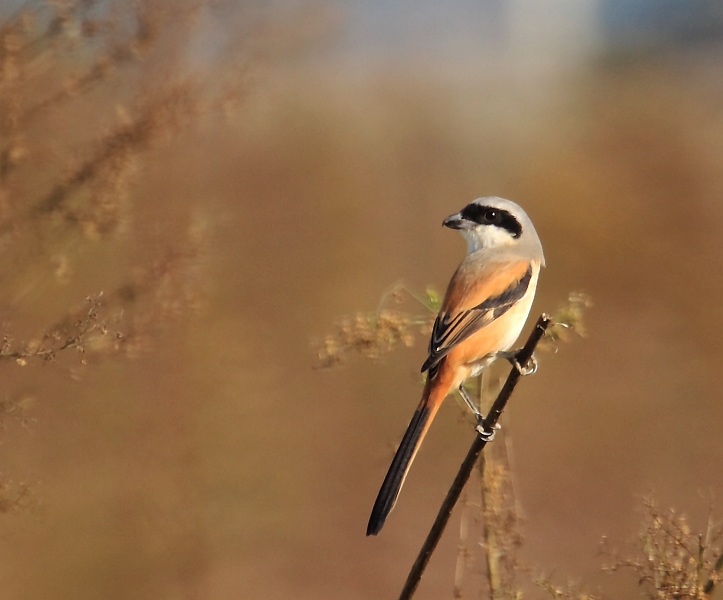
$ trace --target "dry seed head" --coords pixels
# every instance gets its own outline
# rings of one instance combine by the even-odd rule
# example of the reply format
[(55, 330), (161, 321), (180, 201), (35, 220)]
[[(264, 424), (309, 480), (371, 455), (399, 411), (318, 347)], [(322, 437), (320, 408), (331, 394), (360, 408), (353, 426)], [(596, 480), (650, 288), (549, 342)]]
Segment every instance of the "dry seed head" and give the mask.
[(551, 327), (549, 327), (541, 343), (542, 348), (549, 350), (555, 350), (557, 341), (568, 341), (572, 332), (582, 337), (586, 336), (586, 330), (584, 324), (584, 319), (585, 311), (592, 306), (592, 300), (587, 294), (580, 292), (571, 292), (568, 297), (567, 302), (561, 306), (553, 316), (553, 322)]
[(351, 317), (346, 318), (337, 323), (335, 332), (325, 337), (323, 341), (316, 345), (318, 357), (317, 367), (326, 368), (343, 363), (351, 352), (370, 359), (378, 359), (392, 351), (400, 345), (407, 347), (412, 346), (415, 338), (413, 333), (414, 319), (408, 314), (401, 311), (386, 309), (377, 314), (371, 314), (359, 313)]
[(645, 587), (649, 598), (659, 600), (688, 599), (693, 600), (703, 600), (715, 586), (721, 574), (715, 569), (722, 550), (711, 542), (719, 534), (711, 529), (710, 522), (706, 533), (693, 533), (685, 516), (672, 510), (661, 512), (650, 498), (644, 498), (643, 503), (644, 512), (643, 529), (639, 537), (638, 548), (644, 560), (634, 557), (622, 559), (605, 548), (604, 553), (613, 558), (613, 563), (605, 569), (611, 572), (622, 568), (633, 571), (638, 579)]

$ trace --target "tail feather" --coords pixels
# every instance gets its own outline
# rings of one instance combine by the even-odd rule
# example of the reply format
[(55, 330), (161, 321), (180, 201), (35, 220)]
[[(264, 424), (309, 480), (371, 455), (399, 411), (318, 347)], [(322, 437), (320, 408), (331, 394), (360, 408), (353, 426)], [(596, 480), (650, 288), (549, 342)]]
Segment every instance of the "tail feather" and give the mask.
[(378, 534), (383, 526), (388, 515), (393, 508), (412, 462), (435, 413), (439, 407), (438, 403), (430, 404), (425, 397), (415, 412), (410, 422), (383, 482), (373, 507), (367, 529), (366, 536)]

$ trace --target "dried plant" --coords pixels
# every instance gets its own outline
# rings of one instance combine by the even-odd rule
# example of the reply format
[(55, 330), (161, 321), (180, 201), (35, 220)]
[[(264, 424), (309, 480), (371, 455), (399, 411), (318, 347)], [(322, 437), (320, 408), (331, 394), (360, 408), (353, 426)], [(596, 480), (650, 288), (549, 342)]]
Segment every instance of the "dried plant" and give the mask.
[[(378, 359), (400, 346), (411, 347), (416, 341), (415, 332), (424, 338), (429, 335), (441, 302), (440, 296), (433, 286), (428, 286), (423, 294), (418, 294), (399, 282), (384, 293), (378, 309), (375, 313), (357, 313), (343, 318), (335, 324), (335, 330), (314, 344), (318, 357), (316, 367), (329, 368), (345, 363), (351, 353), (370, 359)], [(566, 303), (561, 306), (553, 317), (553, 323), (540, 345), (541, 350), (555, 350), (557, 342), (568, 340), (571, 333), (584, 337), (586, 333), (584, 326), (584, 311), (592, 306), (591, 297), (581, 292), (571, 292)], [(388, 304), (398, 305), (410, 298), (424, 310), (421, 314), (396, 308), (387, 308)]]
[[(335, 331), (328, 335), (321, 341), (314, 344), (318, 355), (317, 368), (328, 368), (342, 364), (347, 360), (349, 354), (358, 354), (365, 358), (378, 359), (394, 350), (399, 346), (410, 347), (416, 342), (415, 332), (425, 335), (429, 335), (440, 303), (439, 296), (432, 287), (428, 287), (423, 296), (419, 296), (399, 282), (392, 287), (383, 295), (378, 311), (373, 313), (359, 313), (342, 319), (335, 324)], [(387, 308), (387, 304), (399, 305), (410, 297), (425, 310), (421, 315), (395, 308)]]
[(573, 581), (569, 581), (563, 585), (553, 583), (549, 576), (542, 574), (538, 574), (533, 577), (533, 583), (545, 592), (547, 596), (557, 600), (601, 600), (601, 596), (585, 591), (579, 582)]
[[(101, 3), (94, 0), (29, 1), (0, 22), (0, 265), (6, 291), (27, 286), (27, 264), (49, 263), (58, 283), (67, 284), (75, 276), (77, 256), (94, 251), (100, 242), (126, 239), (133, 224), (133, 194), (140, 174), (148, 168), (149, 150), (202, 123), (205, 116), (219, 113), (232, 98), (242, 98), (251, 82), (239, 65), (258, 71), (264, 57), (270, 60), (291, 49), (279, 49), (279, 29), (286, 31), (286, 20), (256, 11), (256, 18), (246, 18), (244, 35), (219, 72), (215, 67), (202, 76), (191, 68), (186, 55), (201, 12), (212, 7), (207, 0)], [(133, 353), (146, 344), (163, 320), (172, 320), (203, 305), (202, 271), (207, 253), (208, 221), (196, 218), (186, 233), (155, 258), (143, 257), (142, 266), (130, 269), (125, 277), (87, 299), (85, 309), (69, 308), (61, 321), (41, 326), (33, 339), (15, 339), (6, 327), (0, 349), (0, 359), (11, 359), (21, 366), (53, 359), (66, 350), (106, 352), (124, 347)], [(301, 45), (303, 33), (285, 38)], [(381, 320), (393, 329), (394, 318)]]
[[(170, 140), (199, 122), (203, 109), (209, 111), (215, 104), (183, 63), (183, 46), (191, 39), (196, 17), (206, 4), (200, 0), (130, 4), (95, 2), (91, 0), (67, 0), (60, 2), (27, 2), (0, 24), (0, 260), (6, 290), (24, 286), (28, 262), (50, 262), (57, 281), (66, 284), (74, 277), (76, 256), (93, 251), (97, 243), (127, 235), (132, 219), (133, 190), (150, 149), (157, 143)], [(146, 339), (160, 321), (199, 307), (203, 286), (199, 284), (199, 267), (203, 264), (201, 230), (193, 225), (186, 239), (179, 239), (166, 255), (143, 262), (148, 266), (129, 271), (125, 282), (115, 283), (118, 292), (99, 291), (87, 300), (85, 310), (70, 308), (59, 322), (42, 327), (34, 339), (15, 340), (7, 329), (0, 347), (0, 359), (11, 359), (23, 367), (39, 359), (50, 361), (66, 350), (107, 352), (130, 346), (131, 330), (135, 340)], [(84, 121), (78, 121), (78, 111), (84, 111)]]
[(553, 318), (553, 325), (544, 339), (541, 345), (543, 349), (555, 351), (557, 343), (561, 341), (569, 341), (570, 335), (575, 334), (581, 337), (586, 337), (587, 333), (584, 322), (584, 316), (586, 311), (592, 307), (592, 298), (583, 292), (576, 291), (569, 294), (566, 302), (558, 309)]
[(519, 597), (517, 577), (519, 570), (518, 550), (522, 543), (520, 524), (521, 519), (515, 495), (511, 471), (507, 460), (507, 451), (502, 458), (495, 458), (493, 452), (479, 463), (481, 484), (483, 536), (482, 542), (486, 557), (489, 588), (495, 593), (493, 597), (503, 599), (513, 599)]
[[(107, 336), (109, 331), (109, 321), (99, 317), (99, 312), (102, 308), (102, 293), (95, 297), (87, 297), (86, 302), (86, 307), (75, 314), (69, 314), (60, 322), (48, 329), (40, 338), (15, 344), (14, 340), (6, 334), (0, 345), (0, 360), (12, 360), (20, 366), (26, 366), (35, 359), (46, 361), (54, 360), (60, 352), (70, 349), (74, 349), (83, 354), (87, 349), (100, 346), (99, 339)], [(120, 338), (120, 333), (115, 335)]]
[[(0, 272), (3, 282), (0, 304), (0, 366), (30, 368), (51, 363), (68, 367), (75, 376), (83, 365), (110, 355), (131, 358), (153, 347), (154, 339), (168, 324), (204, 308), (211, 225), (205, 215), (205, 198), (180, 198), (172, 210), (187, 211), (185, 233), (159, 222), (151, 229), (138, 227), (144, 203), (155, 200), (137, 194), (144, 174), (158, 169), (160, 150), (185, 135), (201, 135), (206, 127), (226, 118), (229, 104), (239, 107), (264, 68), (287, 52), (299, 51), (305, 33), (296, 31), (294, 48), (282, 46), (273, 31), (290, 27), (286, 16), (271, 9), (248, 11), (243, 30), (228, 47), (223, 59), (199, 69), (191, 59), (199, 34), (199, 16), (218, 7), (212, 0), (156, 0), (144, 2), (82, 0), (26, 0), (13, 12), (0, 8)], [(55, 285), (72, 299), (27, 319), (32, 325), (16, 326), (13, 317), (29, 312), (27, 298)], [(29, 421), (29, 394), (21, 389), (0, 404), (0, 424)], [(90, 256), (113, 256), (98, 289), (83, 289), (77, 284)], [(0, 478), (0, 513), (22, 505), (29, 488), (14, 487)]]
[(711, 511), (704, 531), (694, 533), (685, 515), (673, 509), (661, 510), (653, 499), (646, 496), (643, 500), (643, 527), (636, 544), (636, 555), (628, 558), (620, 556), (611, 549), (607, 539), (603, 538), (602, 553), (611, 560), (604, 570), (610, 573), (622, 570), (633, 571), (646, 596), (652, 600), (674, 600), (679, 599), (704, 600), (711, 597), (722, 577), (723, 559), (723, 524), (713, 522)]
[[(492, 445), (480, 458), (476, 475), (477, 486), (469, 486), (460, 523), (460, 541), (454, 588), (454, 597), (463, 598), (467, 587), (467, 597), (478, 596), (509, 600), (521, 598), (519, 575), (523, 574), (518, 552), (522, 542), (521, 526), (522, 518), (515, 494), (511, 470), (507, 459), (509, 439), (505, 438), (502, 444)], [(470, 585), (478, 580), (478, 593), (474, 593)], [(472, 575), (476, 576), (468, 583), (464, 583)], [(503, 451), (495, 452), (495, 448), (503, 448)]]

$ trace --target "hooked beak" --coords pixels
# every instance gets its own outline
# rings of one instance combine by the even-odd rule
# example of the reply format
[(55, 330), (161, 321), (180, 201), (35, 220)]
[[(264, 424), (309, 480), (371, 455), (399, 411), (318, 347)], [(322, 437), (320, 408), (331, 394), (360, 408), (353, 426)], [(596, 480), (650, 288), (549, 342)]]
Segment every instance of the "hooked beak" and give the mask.
[(475, 224), (468, 220), (463, 218), (460, 213), (456, 213), (451, 215), (444, 220), (442, 224), (446, 227), (457, 230), (467, 230), (472, 228)]

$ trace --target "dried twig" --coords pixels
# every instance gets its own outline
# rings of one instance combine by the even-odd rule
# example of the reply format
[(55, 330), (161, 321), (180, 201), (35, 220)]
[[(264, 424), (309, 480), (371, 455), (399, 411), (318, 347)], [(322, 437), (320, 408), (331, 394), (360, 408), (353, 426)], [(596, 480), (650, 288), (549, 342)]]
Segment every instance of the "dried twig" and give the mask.
[[(482, 436), (476, 436), (441, 507), (430, 531), (410, 572), (400, 595), (400, 600), (407, 600), (412, 597), (417, 587), (431, 556), (437, 545), (445, 528), (454, 507), (479, 457), (487, 442)], [(513, 367), (502, 389), (496, 399), (483, 423), (482, 428), (486, 431), (492, 431), (497, 422), (521, 376), (519, 370)], [(537, 345), (553, 320), (544, 313), (538, 320), (525, 345), (519, 353), (517, 358), (520, 364), (524, 365), (529, 362)]]

